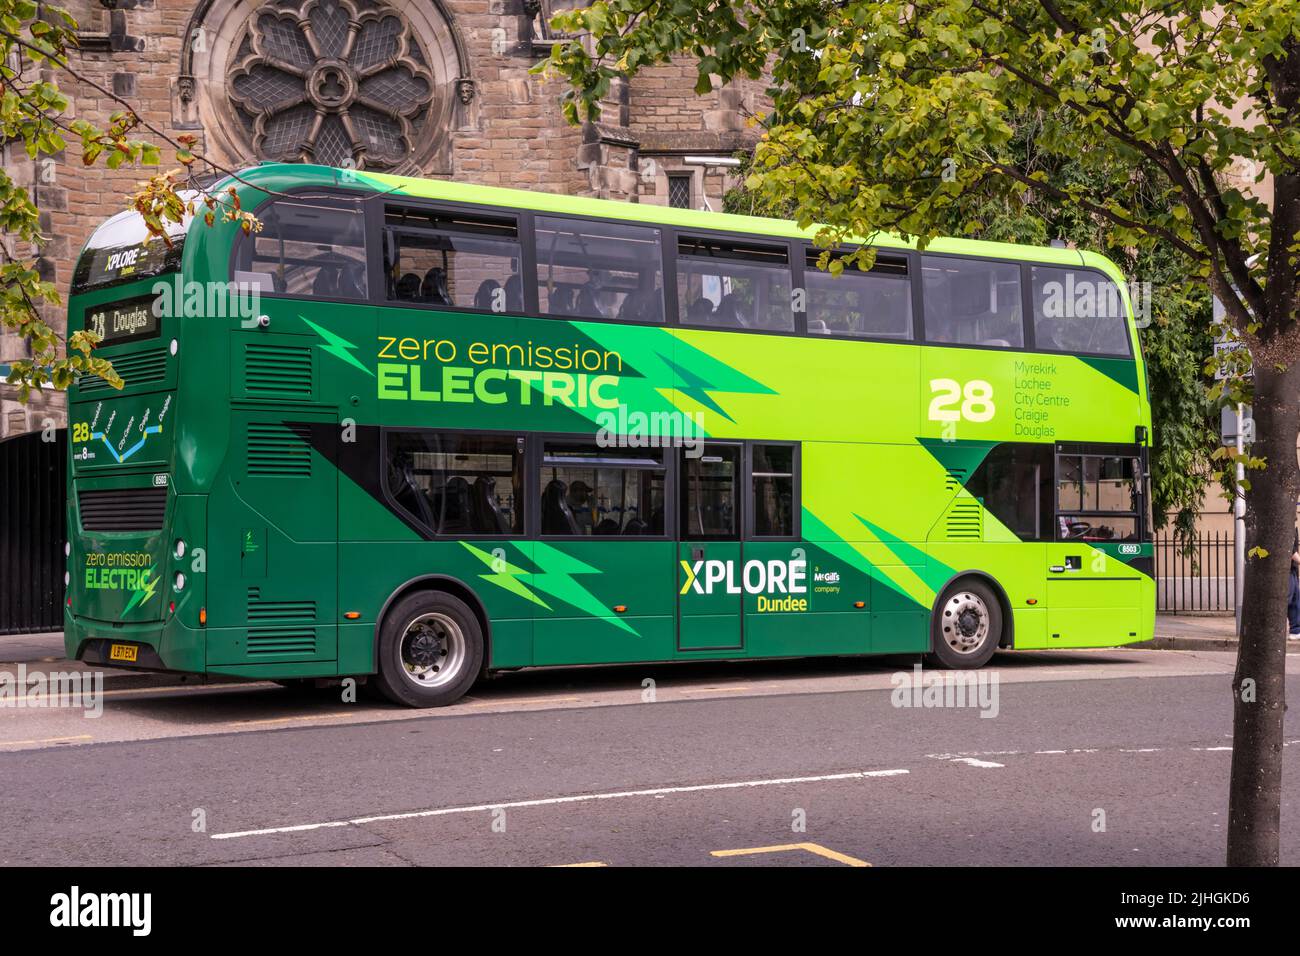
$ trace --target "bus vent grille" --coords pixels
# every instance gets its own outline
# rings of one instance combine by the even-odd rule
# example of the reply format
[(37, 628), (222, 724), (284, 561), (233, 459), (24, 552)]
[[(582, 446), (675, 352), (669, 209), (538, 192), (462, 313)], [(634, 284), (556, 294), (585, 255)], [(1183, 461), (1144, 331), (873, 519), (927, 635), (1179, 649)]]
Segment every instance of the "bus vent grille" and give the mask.
[(80, 490), (77, 495), (78, 507), (82, 528), (87, 531), (151, 531), (163, 528), (167, 499), (167, 487), (149, 487), (99, 490)]
[(259, 396), (264, 394), (285, 395), (308, 398), (312, 395), (313, 381), (311, 347), (277, 346), (250, 343), (245, 345), (245, 390), (249, 396)]
[(967, 498), (953, 502), (948, 510), (946, 518), (946, 531), (948, 539), (975, 540), (982, 540), (982, 508), (977, 500)]
[(951, 494), (964, 486), (968, 477), (968, 470), (961, 468), (946, 468), (945, 491)]
[[(111, 359), (115, 371), (123, 378), (124, 388), (129, 388), (163, 382), (166, 376), (167, 353), (165, 348), (156, 348), (140, 353)], [(77, 383), (81, 393), (110, 388), (109, 383), (102, 377), (95, 375), (85, 375)]]
[(285, 624), (312, 622), (316, 617), (316, 605), (314, 601), (262, 601), (259, 588), (249, 588), (247, 592), (247, 614), (249, 622), (263, 622)]
[(312, 477), (312, 463), (309, 426), (303, 424), (281, 423), (255, 423), (248, 423), (246, 473), (251, 477)]
[(284, 656), (294, 655), (307, 657), (316, 656), (316, 632), (312, 629), (290, 631), (270, 630), (255, 630), (249, 629), (247, 641), (247, 652), (250, 657), (269, 655)]

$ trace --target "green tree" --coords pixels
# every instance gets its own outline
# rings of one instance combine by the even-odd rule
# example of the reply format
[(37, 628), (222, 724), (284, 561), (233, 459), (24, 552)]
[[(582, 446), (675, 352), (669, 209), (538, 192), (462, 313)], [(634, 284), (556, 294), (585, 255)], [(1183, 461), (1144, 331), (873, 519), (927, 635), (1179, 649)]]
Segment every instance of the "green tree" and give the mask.
[[(748, 186), (773, 200), (792, 198), (800, 224), (823, 223), (818, 240), (827, 244), (888, 231), (925, 241), (942, 232), (966, 195), (974, 191), (1008, 202), (1031, 192), (1093, 221), (1104, 231), (1103, 249), (1173, 250), (1224, 305), (1229, 327), (1253, 354), (1253, 381), (1230, 381), (1225, 396), (1235, 401), (1253, 390), (1256, 430), (1249, 466), (1247, 533), (1252, 556), (1246, 575), (1243, 627), (1233, 688), (1234, 732), (1227, 863), (1275, 864), (1278, 860), (1287, 585), (1300, 471), (1296, 451), (1300, 414), (1299, 322), (1300, 267), (1300, 5), (1272, 0), (1186, 0), (1179, 4), (1122, 0), (1103, 5), (1075, 0), (838, 0), (734, 0), (602, 0), (556, 18), (556, 26), (578, 37), (555, 48), (545, 67), (571, 81), (564, 108), (574, 123), (596, 112), (614, 77), (685, 54), (697, 60), (701, 94), (711, 88), (711, 78), (770, 77), (771, 106)], [(1103, 194), (1090, 189), (1090, 176), (1062, 177), (1015, 156), (1016, 116), (1040, 116), (1035, 151), (1102, 177), (1112, 187)], [(1259, 184), (1271, 177), (1272, 195), (1242, 189), (1242, 176)]]
[[(73, 69), (67, 52), (77, 46), (75, 19), (61, 7), (32, 0), (0, 0), (0, 140), (12, 150), (22, 148), (31, 160), (51, 162), (73, 142), (79, 145), (82, 162), (87, 168), (101, 163), (110, 170), (133, 166), (158, 167), (161, 143), (172, 146), (179, 168), (154, 172), (128, 199), (128, 206), (140, 212), (152, 234), (167, 240), (166, 223), (178, 223), (199, 208), (210, 223), (215, 216), (243, 220), (246, 229), (255, 227), (255, 220), (239, 210), (233, 196), (187, 194), (183, 189), (194, 186), (198, 166), (209, 166), (192, 148), (197, 139), (191, 133), (173, 138), (142, 120), (127, 101)], [(79, 374), (94, 373), (120, 388), (122, 382), (109, 361), (92, 354), (99, 337), (85, 330), (69, 330), (66, 338), (41, 315), (61, 302), (55, 285), (41, 278), (36, 261), (45, 242), (31, 186), (17, 183), (9, 169), (0, 169), (0, 329), (13, 331), (29, 344), (30, 358), (15, 360), (6, 382), (16, 387), (19, 401), (26, 401), (33, 389), (66, 388)], [(122, 106), (104, 128), (65, 116), (69, 102), (58, 86), (60, 75), (71, 78)], [(150, 133), (156, 142), (131, 137), (138, 129)]]

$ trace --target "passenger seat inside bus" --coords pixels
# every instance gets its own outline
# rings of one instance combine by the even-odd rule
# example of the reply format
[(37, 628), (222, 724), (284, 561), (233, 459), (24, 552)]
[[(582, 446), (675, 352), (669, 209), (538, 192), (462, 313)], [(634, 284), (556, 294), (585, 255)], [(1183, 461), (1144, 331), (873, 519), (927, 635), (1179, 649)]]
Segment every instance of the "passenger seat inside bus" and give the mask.
[(558, 479), (552, 479), (545, 487), (542, 497), (542, 532), (548, 534), (579, 534), (578, 525), (566, 499), (567, 488), (566, 483)]
[(436, 530), (431, 504), (423, 488), (420, 487), (415, 478), (411, 457), (402, 451), (393, 458), (393, 495), (401, 506), (430, 528)]
[(473, 530), (471, 526), (472, 516), (470, 484), (464, 477), (457, 475), (447, 481), (444, 488), (444, 508), (442, 528), (444, 532)]
[(396, 299), (402, 301), (415, 301), (419, 294), (420, 286), (420, 280), (418, 275), (414, 273), (405, 273), (397, 282), (394, 289)]
[(342, 261), (336, 260), (320, 264), (313, 282), (312, 295), (324, 298), (365, 298), (364, 285), (364, 263), (347, 260)]
[(420, 297), (422, 301), (434, 304), (450, 304), (450, 298), (445, 271), (439, 267), (432, 267), (426, 272), (420, 287)]
[(510, 523), (498, 506), (495, 493), (495, 478), (485, 475), (479, 477), (473, 484), (473, 496), (471, 500), (474, 529), (476, 533), (505, 534), (511, 532)]

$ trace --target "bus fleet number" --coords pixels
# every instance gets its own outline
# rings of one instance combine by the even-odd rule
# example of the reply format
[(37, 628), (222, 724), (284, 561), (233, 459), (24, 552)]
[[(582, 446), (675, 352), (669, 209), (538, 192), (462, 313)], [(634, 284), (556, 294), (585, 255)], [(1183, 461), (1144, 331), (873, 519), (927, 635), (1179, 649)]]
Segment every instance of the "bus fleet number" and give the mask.
[[(958, 421), (963, 419), (979, 423), (990, 421), (995, 413), (992, 384), (984, 380), (970, 380), (964, 384), (952, 379), (941, 378), (931, 380), (930, 385), (933, 396), (929, 406), (928, 418), (932, 421)], [(960, 408), (952, 407), (960, 401)]]

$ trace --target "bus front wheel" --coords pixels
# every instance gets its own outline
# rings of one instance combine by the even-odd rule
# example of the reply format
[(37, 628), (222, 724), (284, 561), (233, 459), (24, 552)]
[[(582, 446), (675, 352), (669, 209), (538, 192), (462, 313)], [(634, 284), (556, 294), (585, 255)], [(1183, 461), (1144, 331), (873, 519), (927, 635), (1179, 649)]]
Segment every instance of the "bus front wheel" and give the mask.
[(484, 651), (483, 635), (477, 617), (463, 601), (444, 592), (422, 591), (404, 597), (385, 617), (380, 631), (377, 688), (392, 702), (413, 707), (432, 707), (450, 705), (466, 693), (481, 670)]
[(989, 586), (980, 580), (968, 578), (953, 583), (945, 590), (936, 607), (932, 627), (933, 649), (929, 659), (934, 663), (950, 669), (971, 669), (981, 667), (991, 658), (1002, 639), (1003, 619), (1001, 604)]

